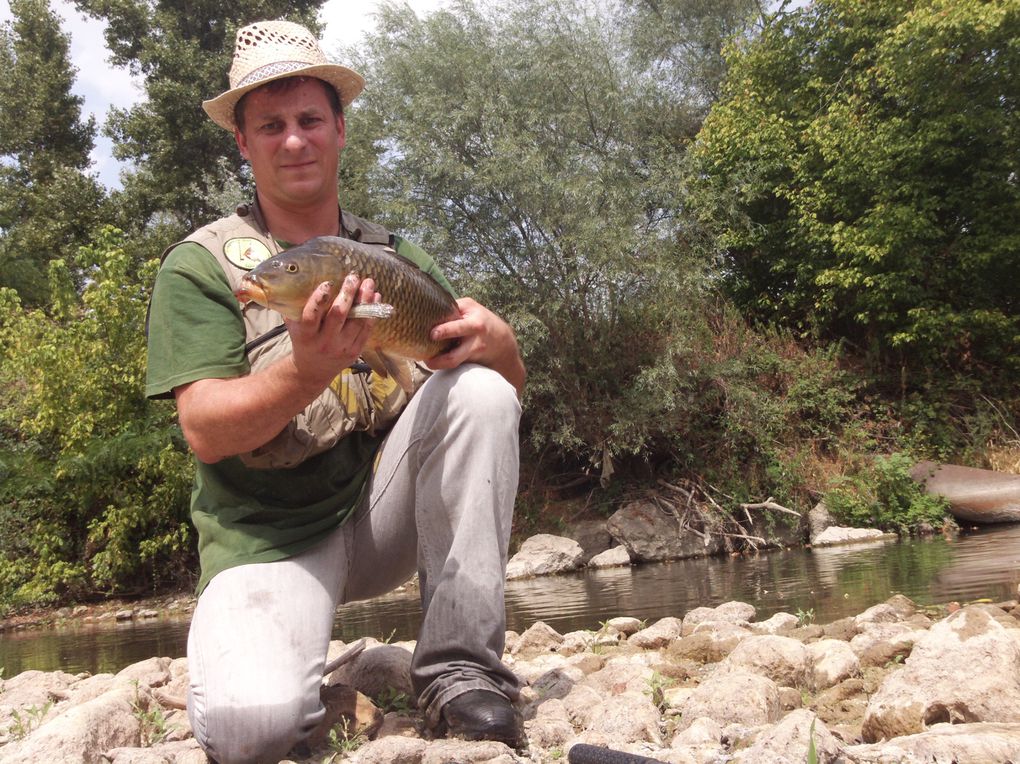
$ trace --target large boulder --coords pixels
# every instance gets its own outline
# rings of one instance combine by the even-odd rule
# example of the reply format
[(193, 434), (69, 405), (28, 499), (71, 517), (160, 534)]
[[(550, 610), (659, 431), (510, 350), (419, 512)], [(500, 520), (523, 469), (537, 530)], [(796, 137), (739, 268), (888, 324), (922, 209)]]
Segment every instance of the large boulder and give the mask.
[(1007, 722), (1020, 724), (1020, 644), (1014, 630), (1005, 628), (982, 607), (966, 607), (937, 623), (919, 638), (903, 668), (888, 676), (870, 700), (863, 721), (863, 738), (869, 742), (922, 732), (926, 727), (940, 723)]
[(801, 687), (807, 684), (809, 662), (808, 652), (804, 644), (797, 640), (788, 637), (773, 635), (756, 635), (748, 638), (739, 643), (723, 662), (723, 667), (739, 667), (768, 677), (781, 686), (794, 687)]
[(955, 518), (970, 522), (983, 523), (1020, 522), (1020, 475), (954, 465), (920, 462), (911, 472), (911, 476), (921, 483), (927, 493), (941, 496), (948, 500), (951, 512)]
[(659, 561), (712, 555), (724, 551), (723, 537), (710, 535), (682, 528), (679, 518), (648, 501), (634, 501), (624, 506), (609, 518), (607, 528), (614, 538), (625, 547), (634, 561)]
[(525, 540), (518, 551), (510, 560), (507, 567), (506, 578), (510, 580), (568, 572), (583, 566), (585, 559), (584, 551), (578, 542), (568, 538), (546, 534), (539, 534)]

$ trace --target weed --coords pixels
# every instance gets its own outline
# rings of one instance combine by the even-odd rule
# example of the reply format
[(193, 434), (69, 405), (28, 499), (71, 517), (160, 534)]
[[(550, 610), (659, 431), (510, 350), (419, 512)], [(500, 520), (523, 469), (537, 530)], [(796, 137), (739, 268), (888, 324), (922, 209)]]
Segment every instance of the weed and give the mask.
[(391, 687), (386, 687), (373, 698), (377, 706), (381, 709), (383, 713), (394, 712), (405, 714), (413, 712), (416, 707), (414, 703), (408, 695)]
[(660, 714), (664, 714), (668, 707), (665, 698), (665, 691), (676, 684), (675, 680), (669, 677), (664, 676), (658, 672), (654, 672), (648, 682), (649, 688), (648, 693), (652, 702), (659, 711)]
[(807, 764), (818, 764), (818, 756), (816, 748), (814, 732), (815, 728), (815, 719), (812, 719), (812, 721), (809, 732), (809, 745), (807, 755)]
[(140, 724), (140, 737), (142, 747), (150, 747), (164, 741), (169, 733), (167, 721), (162, 709), (157, 703), (148, 708), (141, 698), (137, 681), (135, 681), (135, 697), (132, 703), (133, 714)]
[(339, 723), (330, 730), (328, 738), (328, 746), (333, 753), (325, 764), (334, 760), (336, 756), (351, 753), (366, 743), (368, 739), (363, 732), (353, 730), (354, 722), (346, 717), (342, 717)]
[(798, 626), (806, 626), (812, 624), (815, 618), (815, 614), (813, 608), (805, 610), (799, 608), (795, 614), (798, 620)]
[(41, 725), (42, 721), (53, 705), (53, 701), (48, 701), (40, 707), (35, 705), (12, 711), (11, 716), (13, 723), (8, 730), (13, 740), (20, 740), (24, 738)]

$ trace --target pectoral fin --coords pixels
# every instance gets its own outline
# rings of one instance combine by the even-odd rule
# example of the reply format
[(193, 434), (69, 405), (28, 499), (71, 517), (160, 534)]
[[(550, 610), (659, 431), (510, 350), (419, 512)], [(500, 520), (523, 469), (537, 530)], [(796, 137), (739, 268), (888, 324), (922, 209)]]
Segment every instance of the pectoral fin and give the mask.
[(362, 358), (372, 368), (373, 372), (383, 377), (392, 377), (410, 398), (414, 391), (412, 374), (414, 366), (413, 361), (400, 357), (388, 355), (376, 349), (365, 349), (362, 353)]

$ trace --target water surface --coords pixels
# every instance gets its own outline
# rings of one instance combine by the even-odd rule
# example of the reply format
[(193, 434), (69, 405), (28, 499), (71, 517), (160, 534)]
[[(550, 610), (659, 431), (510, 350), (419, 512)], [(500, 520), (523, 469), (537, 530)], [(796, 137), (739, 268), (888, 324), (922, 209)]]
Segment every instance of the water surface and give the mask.
[[(754, 604), (760, 621), (779, 611), (810, 615), (820, 624), (858, 613), (898, 592), (922, 605), (987, 598), (996, 601), (1016, 598), (1020, 577), (1020, 524), (992, 526), (951, 539), (942, 538), (872, 543), (840, 547), (771, 551), (748, 557), (716, 557), (547, 577), (507, 583), (508, 628), (522, 631), (540, 619), (562, 633), (577, 629), (595, 629), (608, 618), (627, 614), (650, 622), (665, 616), (681, 617), (690, 609), (736, 600)], [(0, 665), (6, 678), (28, 669), (100, 672), (114, 671), (151, 656), (181, 657), (185, 654), (188, 623), (185, 618), (167, 618), (114, 624), (80, 624), (60, 629), (0, 634)], [(338, 612), (333, 637), (349, 641), (365, 636), (396, 640), (413, 639), (421, 622), (420, 610), (416, 595), (394, 594), (342, 607)]]

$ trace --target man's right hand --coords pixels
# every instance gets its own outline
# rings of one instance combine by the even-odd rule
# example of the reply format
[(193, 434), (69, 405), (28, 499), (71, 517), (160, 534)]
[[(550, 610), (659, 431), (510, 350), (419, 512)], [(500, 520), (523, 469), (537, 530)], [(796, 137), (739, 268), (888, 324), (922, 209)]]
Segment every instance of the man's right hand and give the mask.
[(354, 303), (380, 301), (371, 279), (362, 280), (352, 274), (337, 288), (327, 282), (317, 287), (307, 302), (300, 321), (285, 320), (292, 343), (292, 353), (266, 368), (245, 376), (225, 379), (204, 379), (174, 388), (180, 423), (186, 439), (199, 460), (209, 463), (254, 450), (273, 439), (286, 425), (324, 390), (342, 370), (357, 360), (370, 336), (373, 320), (347, 318)]

